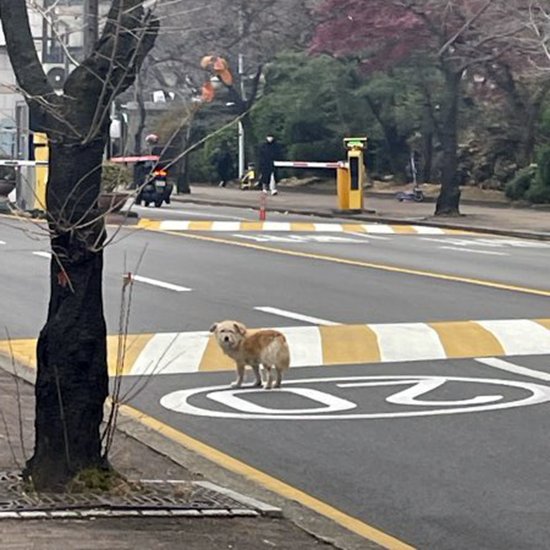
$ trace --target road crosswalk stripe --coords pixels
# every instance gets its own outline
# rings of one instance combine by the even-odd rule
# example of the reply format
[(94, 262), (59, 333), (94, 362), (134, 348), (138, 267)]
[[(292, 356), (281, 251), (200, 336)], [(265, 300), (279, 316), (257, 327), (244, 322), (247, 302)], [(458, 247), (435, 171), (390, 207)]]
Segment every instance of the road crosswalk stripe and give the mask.
[(420, 234), (435, 235), (469, 233), (468, 231), (413, 225), (398, 225), (371, 223), (320, 223), (267, 221), (263, 222), (229, 221), (209, 221), (171, 220), (159, 221), (143, 219), (137, 224), (140, 228), (149, 230), (162, 231), (183, 231), (243, 232), (252, 231), (294, 232), (347, 233), (386, 234)]
[[(390, 362), (519, 355), (537, 355), (550, 354), (550, 319), (520, 320), (456, 321), (452, 322), (379, 324), (285, 327), (279, 328), (287, 337), (291, 353), (292, 367), (353, 364), (384, 363)], [(182, 333), (147, 334), (128, 337), (128, 346), (123, 374), (130, 375), (173, 374), (230, 370), (234, 368), (232, 361), (223, 354), (211, 334), (205, 331)], [(22, 364), (36, 366), (35, 355), (36, 339), (0, 341), (0, 353), (9, 356), (12, 352), (15, 359)], [(109, 336), (108, 342), (110, 374), (114, 376), (116, 369), (118, 336)]]

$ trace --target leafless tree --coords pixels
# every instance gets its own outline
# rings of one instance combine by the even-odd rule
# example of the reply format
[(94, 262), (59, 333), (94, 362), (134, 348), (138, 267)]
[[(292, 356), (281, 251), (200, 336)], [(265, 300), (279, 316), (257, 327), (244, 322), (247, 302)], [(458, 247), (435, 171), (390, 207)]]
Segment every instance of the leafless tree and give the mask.
[(25, 0), (0, 0), (0, 18), (6, 39), (7, 49), (19, 88), (28, 103), (35, 130), (45, 132), (49, 138), (50, 152), (46, 205), (52, 252), (50, 271), (50, 300), (46, 322), (40, 334), (37, 349), (36, 413), (34, 454), (26, 464), (25, 473), (38, 489), (61, 487), (77, 473), (87, 468), (108, 466), (101, 449), (100, 426), (103, 416), (103, 408), (108, 392), (108, 378), (106, 360), (106, 327), (104, 318), (102, 291), (103, 246), (106, 236), (103, 216), (97, 204), (100, 187), (102, 158), (108, 137), (109, 108), (115, 97), (131, 85), (145, 57), (153, 46), (158, 32), (159, 22), (140, 0), (113, 0), (99, 40), (90, 55), (68, 77), (61, 95), (56, 94), (46, 78), (33, 43)]

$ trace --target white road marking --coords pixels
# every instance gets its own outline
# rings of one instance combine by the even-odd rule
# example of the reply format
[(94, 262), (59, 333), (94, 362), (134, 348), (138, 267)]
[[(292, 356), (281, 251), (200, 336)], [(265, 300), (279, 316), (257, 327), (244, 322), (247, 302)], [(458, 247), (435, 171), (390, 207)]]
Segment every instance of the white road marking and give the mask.
[(333, 235), (304, 235), (288, 234), (284, 236), (280, 235), (271, 235), (267, 234), (251, 235), (236, 233), (232, 235), (235, 238), (251, 240), (256, 242), (271, 243), (311, 243), (334, 244), (364, 244), (364, 242), (353, 237), (348, 237)]
[(212, 223), (211, 231), (237, 231), (241, 228), (241, 223), (237, 221), (229, 222), (231, 221), (217, 221)]
[(7, 243), (5, 241), (1, 241), (0, 239), (0, 245), (4, 245)]
[(402, 361), (410, 361), (428, 359), (446, 359), (447, 355), (436, 331), (428, 325), (424, 323), (398, 323), (394, 324), (372, 324), (368, 326), (376, 333), (381, 354), (381, 361), (395, 362)]
[(354, 232), (346, 232), (347, 234), (352, 235), (359, 237), (361, 237), (368, 241), (369, 240), (385, 240), (383, 241), (391, 240), (391, 237), (385, 237), (378, 235), (372, 235), (364, 233)]
[(165, 220), (167, 221), (162, 221), (161, 226), (163, 231), (185, 231), (189, 228), (191, 221), (171, 220)]
[(333, 232), (342, 232), (344, 229), (342, 225), (343, 224), (335, 223), (315, 223), (313, 224), (314, 226), (316, 231)]
[(177, 292), (188, 292), (192, 290), (191, 288), (184, 287), (170, 283), (165, 282), (138, 275), (132, 275), (132, 279), (135, 281), (170, 290)]
[(321, 335), (318, 327), (285, 327), (277, 329), (285, 335), (291, 350), (291, 357), (292, 365), (297, 367), (304, 366), (314, 366), (323, 364), (323, 357), (322, 350)]
[(391, 226), (390, 225), (382, 224), (362, 224), (362, 227), (369, 233), (377, 233), (390, 234), (394, 234), (395, 232)]
[(441, 246), (440, 249), (445, 250), (450, 250), (469, 253), (489, 255), (506, 256), (510, 255), (507, 253), (491, 251), (483, 250), (479, 250), (464, 248), (449, 246)]
[(515, 355), (533, 355), (546, 354), (550, 353), (550, 331), (540, 324), (530, 320), (520, 320), (503, 320), (479, 321), (477, 323), (492, 333), (497, 339), (501, 345), (506, 355), (510, 356)]
[[(212, 213), (201, 213), (196, 211), (186, 210), (174, 209), (170, 212), (198, 217), (203, 218), (212, 219), (213, 215)], [(216, 212), (215, 217), (220, 218), (231, 220), (240, 221), (248, 221), (249, 219), (245, 217), (227, 215), (223, 215)]]
[(340, 325), (340, 323), (337, 323), (327, 320), (305, 315), (298, 313), (290, 311), (267, 306), (260, 306), (258, 307), (254, 307), (255, 310), (279, 316), (311, 323), (315, 325), (332, 326)]
[(33, 252), (33, 255), (40, 257), (46, 258), (47, 259), (51, 259), (52, 255), (52, 254), (48, 252), (38, 251), (37, 252)]
[(179, 333), (156, 334), (146, 345), (132, 368), (132, 375), (166, 374), (196, 372), (196, 367), (200, 362), (204, 353), (209, 340), (210, 332), (196, 332), (194, 333)]
[[(176, 391), (163, 396), (160, 400), (161, 406), (180, 413), (203, 417), (266, 420), (326, 420), (383, 419), (436, 416), (503, 410), (546, 403), (550, 401), (550, 388), (539, 384), (507, 380), (442, 376), (401, 376), (386, 375), (382, 376), (363, 376), (290, 380), (284, 380), (282, 388), (273, 392), (274, 395), (297, 393), (296, 389), (302, 389), (302, 395), (314, 401), (315, 405), (296, 414), (283, 407), (276, 409), (266, 409), (257, 402), (267, 394), (262, 390), (251, 389), (231, 390), (224, 386), (201, 387)], [(500, 394), (482, 395), (467, 400), (453, 402), (423, 401), (415, 398), (440, 385), (440, 381), (470, 385), (487, 385), (500, 392), (502, 387), (519, 389), (528, 394), (524, 397), (505, 401)], [(368, 410), (372, 408), (373, 400), (372, 395), (360, 396), (357, 392), (359, 387), (357, 382), (367, 382), (367, 386), (374, 385), (405, 385), (414, 384), (413, 388), (404, 390), (388, 397), (385, 401), (399, 408), (406, 406), (410, 410), (402, 410), (378, 412), (362, 412), (361, 407), (366, 401)], [(345, 400), (331, 392), (330, 384), (342, 387), (351, 383), (355, 385), (354, 396), (363, 397), (357, 402), (353, 402), (349, 397)], [(208, 409), (204, 399), (196, 406), (197, 400), (192, 398), (199, 395), (204, 395), (212, 401), (222, 403), (233, 411)], [(304, 392), (304, 385), (318, 384), (324, 389), (308, 394)], [(248, 395), (258, 397), (254, 402), (246, 400)], [(339, 409), (348, 409), (341, 412), (330, 412), (330, 408)], [(270, 399), (269, 406), (277, 405), (277, 401)], [(302, 388), (291, 389), (296, 384)], [(380, 397), (380, 403), (384, 402), (384, 398)], [(319, 403), (326, 407), (320, 408)]]
[(445, 231), (441, 228), (437, 227), (423, 226), (412, 225), (414, 226), (412, 226), (418, 234), (445, 234)]
[(542, 380), (546, 382), (550, 382), (550, 373), (535, 370), (517, 365), (508, 361), (496, 358), (477, 358), (476, 361), (485, 365), (519, 375)]

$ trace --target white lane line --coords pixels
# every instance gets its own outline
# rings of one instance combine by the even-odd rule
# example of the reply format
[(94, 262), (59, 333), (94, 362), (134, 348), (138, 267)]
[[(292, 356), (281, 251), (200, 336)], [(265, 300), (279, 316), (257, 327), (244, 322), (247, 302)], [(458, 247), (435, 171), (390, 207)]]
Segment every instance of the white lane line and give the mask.
[(7, 243), (4, 241), (0, 240), (0, 245), (4, 245)]
[(279, 316), (311, 323), (315, 325), (332, 326), (340, 325), (340, 323), (336, 323), (331, 321), (310, 316), (305, 315), (298, 313), (267, 306), (260, 306), (258, 307), (254, 307), (255, 310)]
[(170, 283), (165, 282), (138, 275), (132, 275), (132, 279), (135, 281), (170, 290), (177, 292), (188, 292), (192, 290), (191, 288), (184, 287)]
[(355, 236), (360, 237), (368, 241), (369, 240), (382, 240), (386, 241), (388, 240), (392, 240), (391, 237), (385, 237), (377, 235), (368, 234), (364, 233), (347, 231), (346, 234)]
[(51, 259), (52, 255), (52, 254), (48, 252), (38, 251), (37, 252), (33, 252), (33, 255), (40, 257), (46, 258), (47, 259)]
[(535, 370), (520, 366), (504, 360), (496, 358), (476, 358), (475, 361), (491, 367), (510, 372), (515, 374), (550, 382), (550, 373)]
[(450, 250), (469, 253), (480, 254), (490, 255), (505, 256), (509, 256), (509, 253), (497, 252), (493, 251), (479, 250), (464, 248), (449, 246), (441, 246), (440, 249), (446, 250)]

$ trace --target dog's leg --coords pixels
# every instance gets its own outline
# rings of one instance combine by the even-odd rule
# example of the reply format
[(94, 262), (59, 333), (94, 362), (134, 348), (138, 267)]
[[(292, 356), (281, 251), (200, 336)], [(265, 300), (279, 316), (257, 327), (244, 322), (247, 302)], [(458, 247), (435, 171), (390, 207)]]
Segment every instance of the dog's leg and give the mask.
[(255, 381), (252, 387), (261, 387), (262, 385), (262, 378), (260, 372), (260, 366), (258, 365), (251, 365), (251, 367), (254, 373), (255, 377)]
[(231, 385), (231, 387), (236, 388), (240, 388), (242, 385), (244, 377), (245, 369), (245, 365), (240, 363), (237, 363), (236, 367), (237, 371), (237, 378)]
[(275, 371), (275, 382), (273, 387), (276, 388), (280, 388), (282, 380), (282, 372), (280, 369), (276, 368), (272, 369)]
[(263, 388), (268, 390), (272, 388), (273, 380), (272, 369), (269, 365), (264, 365), (267, 374), (266, 376), (266, 380)]

